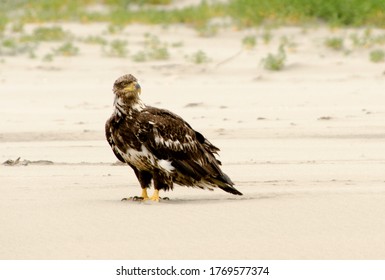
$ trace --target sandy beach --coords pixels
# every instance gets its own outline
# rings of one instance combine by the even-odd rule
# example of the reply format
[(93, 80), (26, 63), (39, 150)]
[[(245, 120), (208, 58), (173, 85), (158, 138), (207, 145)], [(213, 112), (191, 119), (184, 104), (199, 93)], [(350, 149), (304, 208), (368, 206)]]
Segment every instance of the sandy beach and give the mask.
[[(0, 65), (0, 164), (0, 191), (0, 259), (308, 259), (385, 259), (385, 145), (385, 64), (370, 62), (367, 48), (345, 53), (329, 49), (322, 43), (325, 38), (338, 35), (347, 38), (351, 33), (363, 34), (361, 29), (332, 29), (325, 27), (283, 27), (272, 30), (272, 42), (264, 43), (261, 38), (263, 30), (248, 30), (222, 29), (214, 36), (207, 38), (184, 26), (160, 26), (128, 25), (118, 34), (104, 36), (110, 38), (123, 38), (128, 41), (129, 53), (133, 54), (143, 48), (144, 33), (156, 34), (169, 46), (169, 60), (136, 62), (128, 57), (109, 57), (101, 54), (100, 46), (78, 43), (79, 55), (71, 57), (57, 57), (48, 62), (23, 56), (5, 57)], [(122, 202), (121, 198), (140, 194), (140, 188), (131, 168), (119, 165), (104, 137), (104, 124), (112, 111), (112, 85), (116, 77), (131, 72), (138, 78), (142, 87), (142, 99), (146, 104), (168, 109), (180, 115), (219, 148), (224, 171), (230, 176), (244, 196), (237, 197), (219, 190), (213, 192), (176, 186), (174, 191), (163, 194), (171, 200), (158, 202)], [(276, 72), (264, 69), (261, 61), (267, 54), (276, 52), (284, 36), (294, 43), (286, 49), (287, 59), (284, 69)], [(106, 24), (65, 24), (61, 27), (79, 36), (104, 34)], [(211, 59), (207, 63), (196, 64), (185, 58), (200, 49)], [(253, 49), (242, 48), (242, 38), (251, 34), (257, 35), (258, 43)], [(53, 47), (48, 43), (39, 50), (39, 55)]]

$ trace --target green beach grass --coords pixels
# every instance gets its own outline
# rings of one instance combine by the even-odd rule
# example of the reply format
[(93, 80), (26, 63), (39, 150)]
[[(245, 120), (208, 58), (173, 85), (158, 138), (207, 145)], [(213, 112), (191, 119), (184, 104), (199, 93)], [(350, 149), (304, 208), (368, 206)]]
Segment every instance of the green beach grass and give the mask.
[[(195, 29), (200, 37), (215, 37), (222, 27), (241, 29), (260, 26), (264, 31), (259, 39), (253, 34), (245, 37), (241, 42), (244, 49), (254, 49), (258, 43), (269, 44), (274, 38), (272, 30), (282, 25), (302, 26), (315, 25), (324, 25), (334, 27), (364, 27), (362, 32), (358, 30), (348, 37), (335, 36), (325, 39), (324, 45), (332, 50), (350, 52), (356, 49), (377, 47), (385, 45), (385, 35), (371, 32), (372, 28), (385, 28), (385, 0), (256, 0), (202, 1), (197, 5), (180, 8), (174, 8), (171, 0), (11, 0), (2, 0), (0, 12), (0, 56), (27, 55), (32, 58), (39, 58), (37, 50), (40, 43), (49, 42), (58, 44), (54, 52), (42, 59), (50, 62), (56, 55), (73, 56), (79, 53), (78, 43), (83, 43), (100, 45), (104, 55), (114, 57), (128, 57), (138, 62), (153, 60), (168, 60), (171, 55), (170, 50), (172, 46), (153, 35), (145, 38), (143, 50), (135, 53), (129, 53), (128, 42), (117, 39), (109, 40), (100, 35), (96, 35), (80, 38), (63, 29), (60, 24), (64, 22), (77, 22), (82, 23), (103, 22), (108, 24), (107, 35), (119, 35), (129, 23), (158, 24), (164, 26), (171, 24), (184, 24)], [(283, 49), (277, 53), (271, 53), (262, 60), (266, 69), (278, 71), (285, 67), (286, 52)], [(187, 58), (197, 64), (210, 62), (206, 54), (198, 51)], [(384, 60), (382, 53), (374, 51), (370, 56), (370, 61), (379, 62)], [(281, 38), (281, 43), (289, 50), (295, 46), (295, 42), (290, 42), (289, 38)], [(29, 23), (38, 23), (37, 27), (28, 33), (24, 27)], [(49, 24), (40, 26), (40, 22)]]
[(283, 0), (234, 0), (228, 5), (228, 9), (231, 15), (238, 19), (240, 26), (253, 26), (262, 24), (268, 22), (275, 24), (301, 24), (311, 22), (319, 22), (337, 26), (361, 26), (366, 25), (380, 27), (385, 27), (385, 1), (381, 0)]
[[(256, 0), (231, 0), (227, 2), (210, 3), (203, 0), (199, 5), (177, 9), (162, 9), (170, 4), (172, 0), (50, 0), (16, 1), (4, 0), (0, 14), (0, 33), (8, 23), (16, 20), (23, 23), (38, 22), (72, 21), (83, 22), (105, 21), (117, 24), (126, 24), (136, 22), (150, 24), (165, 24), (182, 23), (202, 28), (210, 19), (220, 17), (231, 17), (236, 25), (241, 28), (265, 24), (280, 25), (286, 24), (297, 25), (312, 23), (322, 23), (337, 26), (358, 26), (385, 27), (385, 1), (381, 0)], [(96, 5), (104, 7), (103, 12), (98, 9), (91, 9)]]

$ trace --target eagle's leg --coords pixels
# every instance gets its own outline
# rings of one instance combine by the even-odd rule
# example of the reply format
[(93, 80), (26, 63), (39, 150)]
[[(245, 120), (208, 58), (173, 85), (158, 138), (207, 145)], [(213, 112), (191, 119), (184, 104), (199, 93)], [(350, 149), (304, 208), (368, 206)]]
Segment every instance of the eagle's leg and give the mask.
[(147, 193), (147, 188), (142, 188), (142, 192), (141, 197), (143, 200), (148, 200), (149, 198), (148, 194)]
[(163, 189), (164, 190), (170, 190), (168, 189), (172, 188), (172, 183), (171, 179), (166, 176), (161, 176), (163, 175), (159, 172), (160, 173), (155, 173), (154, 178), (154, 187), (155, 189), (153, 194), (149, 199), (153, 201), (159, 202), (161, 199), (166, 200), (170, 199), (166, 197), (162, 198), (159, 195), (159, 190)]
[(142, 189), (141, 196), (137, 196), (126, 198), (121, 199), (124, 200), (146, 200), (150, 199), (147, 192), (147, 188), (150, 188), (152, 177), (151, 173), (150, 173), (146, 171), (141, 171), (133, 167), (132, 167), (138, 180), (140, 183)]

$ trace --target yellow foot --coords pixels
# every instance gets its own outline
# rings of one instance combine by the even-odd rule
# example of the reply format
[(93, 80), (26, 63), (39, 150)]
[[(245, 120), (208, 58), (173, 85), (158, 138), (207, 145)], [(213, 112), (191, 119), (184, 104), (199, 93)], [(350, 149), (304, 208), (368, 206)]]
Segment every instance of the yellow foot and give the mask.
[(169, 198), (167, 197), (163, 197), (163, 198), (159, 196), (159, 190), (155, 190), (153, 194), (149, 199), (149, 200), (159, 202), (161, 200), (169, 200)]
[(159, 194), (159, 190), (155, 190), (153, 194), (149, 199), (153, 201), (159, 202), (160, 200)]

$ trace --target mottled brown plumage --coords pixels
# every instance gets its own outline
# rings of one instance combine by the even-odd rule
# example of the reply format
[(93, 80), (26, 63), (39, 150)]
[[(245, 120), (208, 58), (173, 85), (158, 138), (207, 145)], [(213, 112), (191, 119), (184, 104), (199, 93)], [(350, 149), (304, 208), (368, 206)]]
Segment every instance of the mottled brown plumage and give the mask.
[[(212, 189), (218, 187), (227, 192), (237, 195), (243, 195), (234, 188), (233, 183), (228, 176), (221, 171), (220, 167), (221, 163), (214, 156), (220, 150), (212, 144), (200, 133), (192, 129), (190, 125), (177, 115), (167, 110), (146, 106), (139, 97), (141, 90), (136, 78), (129, 74), (116, 79), (113, 88), (115, 96), (113, 115), (106, 121), (106, 137), (114, 153), (118, 159), (132, 167), (141, 185), (143, 199), (159, 200), (159, 190), (172, 190), (174, 183), (181, 185), (206, 189)], [(149, 198), (146, 191), (151, 184), (153, 180), (155, 191), (154, 196)]]

